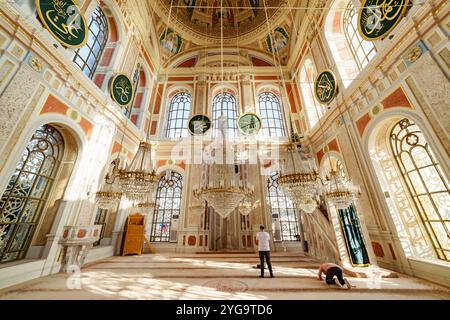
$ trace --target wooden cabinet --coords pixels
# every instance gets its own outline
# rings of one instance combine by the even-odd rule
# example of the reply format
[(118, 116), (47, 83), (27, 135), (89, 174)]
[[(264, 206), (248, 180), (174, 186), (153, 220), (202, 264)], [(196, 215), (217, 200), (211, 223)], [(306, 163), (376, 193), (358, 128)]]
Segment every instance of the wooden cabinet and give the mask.
[(139, 214), (129, 215), (125, 227), (125, 231), (123, 244), (122, 255), (123, 256), (131, 254), (137, 254), (141, 256), (144, 239), (144, 216)]

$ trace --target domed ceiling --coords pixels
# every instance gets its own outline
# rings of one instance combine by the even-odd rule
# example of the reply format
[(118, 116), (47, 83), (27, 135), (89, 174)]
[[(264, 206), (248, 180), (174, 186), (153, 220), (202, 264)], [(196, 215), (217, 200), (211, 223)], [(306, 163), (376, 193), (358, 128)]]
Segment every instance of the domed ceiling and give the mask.
[(238, 38), (241, 45), (256, 40), (255, 38), (268, 33), (267, 17), (269, 20), (269, 24), (274, 28), (278, 20), (283, 18), (288, 12), (288, 10), (282, 10), (288, 0), (158, 0), (156, 8), (163, 23), (179, 32), (183, 37), (198, 43), (203, 43), (222, 44), (221, 38), (223, 33), (223, 43), (235, 44)]

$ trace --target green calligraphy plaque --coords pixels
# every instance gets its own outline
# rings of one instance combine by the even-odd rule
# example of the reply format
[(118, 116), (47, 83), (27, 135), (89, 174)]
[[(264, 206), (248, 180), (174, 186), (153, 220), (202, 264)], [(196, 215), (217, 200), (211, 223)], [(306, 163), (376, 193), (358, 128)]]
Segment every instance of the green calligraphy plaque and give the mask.
[(337, 87), (336, 78), (332, 71), (326, 70), (321, 73), (317, 76), (315, 83), (315, 95), (318, 101), (322, 104), (329, 105), (337, 94)]
[(364, 0), (358, 16), (358, 31), (363, 39), (369, 41), (373, 41), (385, 38), (397, 25), (406, 14), (410, 4), (410, 0)]
[(86, 21), (79, 7), (71, 0), (36, 0), (36, 7), (40, 20), (44, 26), (58, 42), (60, 42), (63, 46), (76, 49), (82, 47), (86, 44), (88, 37), (88, 33)]
[(239, 117), (238, 122), (238, 127), (241, 132), (247, 135), (251, 135), (256, 134), (258, 133), (262, 126), (262, 122), (260, 117), (257, 115), (253, 113), (246, 113)]
[(188, 122), (188, 128), (191, 134), (194, 135), (202, 135), (206, 133), (211, 127), (211, 121), (209, 117), (205, 115), (201, 114), (196, 114), (191, 117)]
[(128, 106), (131, 102), (133, 98), (134, 91), (133, 89), (133, 85), (130, 79), (127, 75), (120, 73), (122, 74), (118, 74), (112, 79), (110, 87), (110, 93), (113, 100), (122, 107)]

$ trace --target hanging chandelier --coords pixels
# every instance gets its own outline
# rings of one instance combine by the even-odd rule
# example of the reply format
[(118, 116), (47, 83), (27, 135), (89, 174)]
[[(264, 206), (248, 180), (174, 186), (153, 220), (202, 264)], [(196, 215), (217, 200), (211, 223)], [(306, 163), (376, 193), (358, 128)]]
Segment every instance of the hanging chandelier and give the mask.
[(335, 206), (338, 209), (345, 209), (349, 207), (360, 194), (359, 188), (354, 185), (351, 180), (345, 178), (344, 175), (336, 170), (330, 170), (330, 177), (326, 177), (326, 183), (327, 187), (326, 190), (325, 195), (330, 204)]
[(101, 189), (95, 193), (95, 201), (98, 207), (102, 209), (108, 209), (112, 210), (116, 209), (122, 197), (122, 193), (119, 189), (117, 184), (117, 180), (115, 178), (114, 172), (116, 167), (120, 161), (119, 159), (115, 159), (112, 163), (112, 173), (107, 173), (104, 180), (105, 182)]
[(298, 208), (308, 213), (312, 213), (317, 208), (318, 204), (317, 198), (319, 194), (320, 190), (319, 178), (317, 173), (314, 169), (313, 159), (311, 155), (302, 148), (298, 141), (295, 134), (292, 134), (292, 140), (291, 144), (287, 146), (287, 152), (278, 181), (280, 187), (285, 195), (289, 198), (296, 204)]
[(98, 207), (102, 209), (110, 209), (112, 210), (116, 208), (120, 201), (122, 196), (122, 192), (115, 192), (108, 187), (110, 185), (106, 184), (104, 188), (103, 188), (95, 194), (95, 201)]
[(239, 174), (236, 174), (234, 164), (217, 164), (213, 165), (208, 165), (206, 170), (210, 171), (209, 178), (200, 185), (194, 186), (193, 194), (198, 199), (204, 200), (210, 204), (219, 215), (225, 218), (238, 207), (242, 200), (246, 197), (252, 197), (254, 193), (254, 187), (247, 184), (240, 180)]
[[(198, 199), (205, 201), (212, 206), (219, 215), (225, 218), (238, 207), (241, 202), (245, 197), (252, 198), (254, 193), (254, 187), (248, 183), (248, 181), (241, 180), (241, 176), (237, 170), (234, 162), (230, 164), (226, 163), (215, 163), (202, 166), (204, 172), (202, 175), (204, 178), (201, 184), (194, 186), (193, 191), (194, 196)], [(221, 149), (223, 162), (226, 162), (227, 136), (225, 132), (226, 119), (222, 114), (219, 118), (219, 128), (223, 142)]]
[(120, 187), (125, 196), (130, 200), (140, 202), (144, 202), (146, 198), (149, 194), (153, 193), (156, 186), (156, 175), (152, 165), (151, 144), (143, 140), (139, 145), (138, 150), (130, 165), (125, 169), (119, 170), (118, 174)]

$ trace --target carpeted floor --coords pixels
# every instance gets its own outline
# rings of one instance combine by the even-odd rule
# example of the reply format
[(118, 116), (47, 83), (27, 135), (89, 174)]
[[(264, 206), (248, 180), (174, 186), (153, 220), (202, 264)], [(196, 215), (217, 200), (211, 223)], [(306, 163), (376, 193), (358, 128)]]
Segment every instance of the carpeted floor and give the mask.
[(272, 261), (274, 268), (275, 278), (258, 278), (259, 270), (254, 268), (258, 262), (257, 254), (232, 254), (151, 254), (139, 256), (113, 257), (88, 265), (78, 273), (70, 275), (60, 273), (47, 277), (37, 279), (12, 287), (0, 290), (0, 299), (169, 299), (173, 300), (186, 299), (347, 299), (450, 299), (450, 290), (423, 280), (402, 275), (397, 278), (385, 278), (377, 279), (348, 277), (351, 284), (356, 287), (349, 290), (341, 289), (336, 286), (329, 286), (315, 278), (319, 263), (300, 254), (292, 253), (272, 253)]

